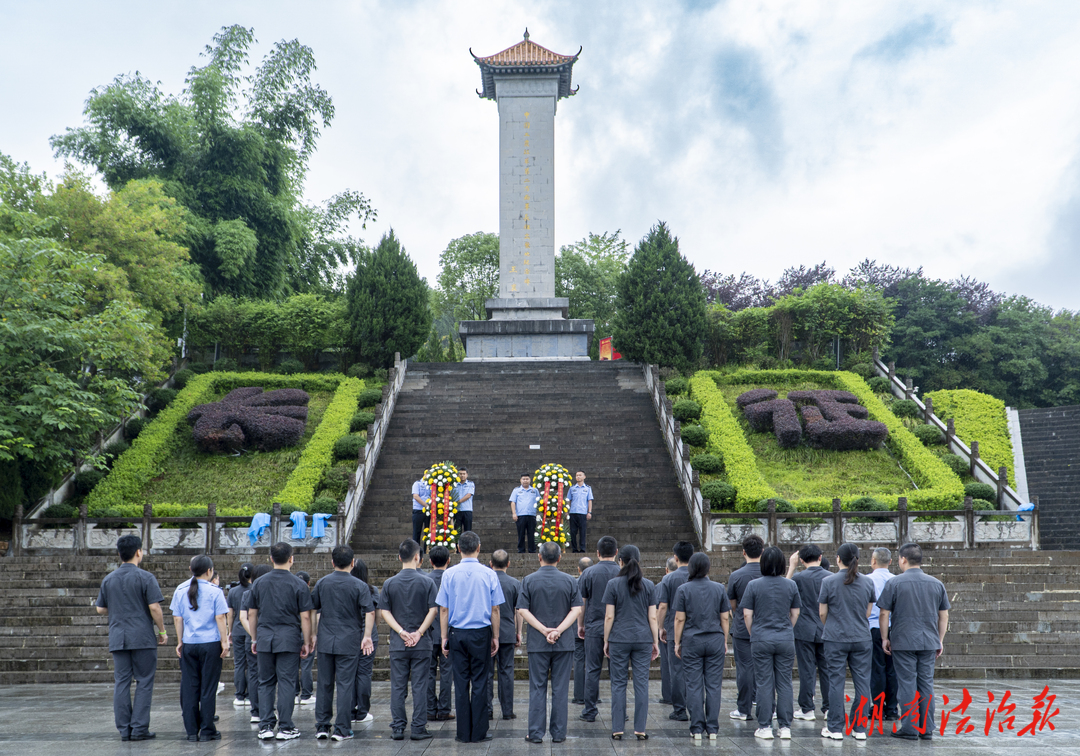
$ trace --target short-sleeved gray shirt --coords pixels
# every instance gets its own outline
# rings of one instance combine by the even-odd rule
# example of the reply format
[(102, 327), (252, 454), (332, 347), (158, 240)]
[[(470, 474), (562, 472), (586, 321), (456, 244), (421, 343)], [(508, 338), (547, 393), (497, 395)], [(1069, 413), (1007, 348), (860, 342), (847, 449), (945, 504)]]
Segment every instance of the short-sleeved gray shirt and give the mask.
[(500, 644), (513, 644), (517, 642), (517, 637), (515, 617), (517, 602), (522, 583), (501, 570), (495, 570), (505, 599), (500, 608), (500, 615), (499, 636)]
[(796, 640), (815, 642), (822, 642), (823, 625), (820, 620), (817, 607), (822, 580), (833, 574), (816, 564), (797, 573), (792, 577), (798, 587), (802, 606), (800, 615), (794, 628), (794, 636)]
[(667, 632), (668, 641), (674, 642), (674, 611), (672, 607), (678, 588), (687, 582), (689, 575), (688, 566), (684, 565), (663, 577), (659, 588), (658, 603), (664, 603), (668, 605), (663, 627)]
[[(436, 608), (437, 589), (433, 580), (427, 575), (415, 569), (404, 569), (385, 581), (380, 596), (380, 610), (391, 614), (405, 631), (416, 632), (422, 624), (430, 609)], [(399, 634), (390, 632), (390, 651), (407, 652), (432, 652), (432, 637), (426, 632), (415, 646), (407, 647)]]
[(789, 613), (790, 609), (802, 609), (798, 588), (793, 581), (781, 576), (759, 577), (749, 583), (738, 606), (740, 613), (745, 609), (753, 610), (753, 619), (750, 631), (752, 641), (794, 642), (794, 637)]
[(148, 605), (162, 603), (163, 597), (156, 579), (152, 574), (131, 563), (123, 563), (104, 578), (99, 591), (96, 606), (108, 609), (109, 635), (109, 652), (153, 648), (158, 645), (155, 626)]
[(319, 580), (312, 591), (312, 607), (320, 614), (317, 633), (319, 650), (327, 653), (346, 655), (359, 655), (363, 634), (362, 627), (364, 615), (375, 610), (367, 585), (347, 572), (335, 570)]
[(287, 570), (275, 568), (253, 582), (242, 603), (257, 611), (256, 641), (258, 651), (275, 653), (288, 652), (299, 652), (303, 643), (301, 624), (301, 614), (313, 609), (310, 590), (304, 582)]
[[(369, 584), (366, 584), (372, 599), (372, 604), (375, 610), (380, 609), (380, 596), (379, 589)], [(378, 623), (376, 622), (372, 630), (372, 641), (378, 643)], [(362, 635), (365, 630), (366, 626), (366, 616), (362, 615), (360, 623), (360, 631)]]
[[(441, 646), (441, 619), (437, 616), (429, 631), (433, 643), (435, 647)], [(446, 573), (445, 569), (439, 570), (433, 569), (426, 575), (434, 582), (436, 589), (436, 596), (441, 586), (442, 578)]]
[(747, 585), (753, 580), (761, 577), (759, 561), (745, 564), (730, 575), (727, 587), (727, 597), (736, 604), (733, 613), (733, 622), (731, 628), (732, 638), (746, 640), (750, 640), (750, 635), (746, 628), (742, 612), (742, 598), (746, 590)]
[[(707, 577), (686, 582), (676, 590), (674, 601), (669, 611), (672, 615), (678, 612), (684, 612), (686, 616), (681, 641), (684, 645), (692, 637), (723, 633), (721, 622), (722, 614), (730, 612), (730, 605), (724, 584), (712, 581)], [(669, 640), (675, 640), (672, 635)]]
[(604, 630), (604, 622), (606, 607), (603, 601), (604, 592), (609, 581), (618, 575), (620, 569), (614, 561), (602, 560), (584, 570), (578, 581), (581, 596), (584, 601), (585, 608), (584, 625), (586, 637), (602, 637)]
[(936, 650), (941, 647), (938, 632), (938, 612), (951, 609), (947, 593), (941, 581), (924, 573), (921, 568), (911, 568), (887, 581), (877, 602), (879, 609), (891, 612), (889, 635), (891, 649), (903, 651)]
[(610, 643), (652, 643), (653, 637), (649, 620), (649, 608), (657, 605), (655, 584), (646, 579), (642, 580), (641, 588), (636, 595), (631, 595), (627, 578), (616, 576), (607, 583), (603, 598), (603, 604), (615, 606), (615, 615), (608, 639)]
[(250, 584), (246, 586), (240, 584), (230, 588), (227, 598), (227, 604), (229, 608), (233, 613), (234, 621), (231, 631), (234, 643), (241, 642), (248, 636), (240, 620), (240, 616), (244, 595), (250, 589)]
[(817, 602), (828, 605), (828, 614), (822, 637), (823, 641), (851, 643), (870, 642), (871, 638), (867, 617), (867, 609), (874, 602), (875, 590), (873, 580), (859, 573), (851, 585), (844, 585), (847, 572), (843, 571), (830, 575), (823, 581)]
[[(528, 610), (545, 626), (554, 629), (562, 623), (573, 607), (581, 607), (582, 601), (574, 578), (560, 571), (553, 565), (542, 565), (539, 569), (522, 580), (516, 608)], [(529, 653), (551, 651), (570, 652), (574, 650), (576, 632), (570, 629), (562, 634), (555, 644), (549, 644), (544, 636), (528, 624), (527, 645)]]

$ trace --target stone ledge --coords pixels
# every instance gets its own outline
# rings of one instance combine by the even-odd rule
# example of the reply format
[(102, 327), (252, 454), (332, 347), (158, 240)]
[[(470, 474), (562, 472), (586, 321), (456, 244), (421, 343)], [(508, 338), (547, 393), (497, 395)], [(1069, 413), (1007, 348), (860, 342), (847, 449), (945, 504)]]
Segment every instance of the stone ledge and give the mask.
[(548, 319), (546, 320), (508, 320), (462, 321), (459, 327), (459, 332), (462, 336), (497, 335), (558, 334), (567, 334), (574, 333), (591, 335), (595, 329), (594, 321), (583, 319), (564, 320)]

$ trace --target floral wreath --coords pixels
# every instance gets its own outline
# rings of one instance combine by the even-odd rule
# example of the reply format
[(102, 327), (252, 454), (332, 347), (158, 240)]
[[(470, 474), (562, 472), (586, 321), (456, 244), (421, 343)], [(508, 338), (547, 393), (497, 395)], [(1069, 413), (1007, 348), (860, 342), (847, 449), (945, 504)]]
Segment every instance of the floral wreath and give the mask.
[(535, 538), (540, 543), (551, 541), (565, 548), (569, 542), (567, 526), (570, 503), (564, 495), (572, 480), (569, 471), (561, 465), (548, 462), (535, 471), (533, 478), (533, 485), (541, 490), (542, 497), (539, 503)]
[(423, 510), (428, 519), (424, 532), (424, 541), (428, 548), (438, 545), (443, 545), (452, 550), (456, 548), (459, 535), (455, 523), (455, 517), (458, 512), (458, 502), (452, 497), (453, 487), (462, 480), (456, 467), (450, 460), (433, 464), (424, 472), (421, 480), (430, 490)]

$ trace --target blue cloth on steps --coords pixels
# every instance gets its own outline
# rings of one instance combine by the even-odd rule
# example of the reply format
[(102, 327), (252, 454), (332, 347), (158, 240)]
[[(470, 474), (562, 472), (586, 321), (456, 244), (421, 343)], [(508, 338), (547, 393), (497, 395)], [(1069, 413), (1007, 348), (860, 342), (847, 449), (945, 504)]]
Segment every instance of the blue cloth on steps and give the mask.
[(306, 513), (299, 511), (294, 511), (290, 516), (292, 523), (292, 538), (296, 540), (302, 540), (306, 538), (307, 525), (306, 524)]
[(247, 532), (251, 546), (254, 547), (269, 526), (271, 519), (269, 514), (265, 513), (258, 513), (253, 516), (251, 523)]
[(313, 520), (311, 532), (312, 538), (320, 538), (325, 536), (326, 521), (334, 515), (326, 513), (315, 513), (313, 516)]

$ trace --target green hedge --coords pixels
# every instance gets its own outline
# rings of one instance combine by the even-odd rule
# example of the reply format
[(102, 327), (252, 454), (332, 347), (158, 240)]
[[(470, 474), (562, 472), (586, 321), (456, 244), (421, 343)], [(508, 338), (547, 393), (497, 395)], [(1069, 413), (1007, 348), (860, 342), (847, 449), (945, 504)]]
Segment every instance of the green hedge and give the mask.
[(1007, 467), (1009, 486), (1015, 486), (1013, 450), (1003, 401), (992, 396), (969, 389), (931, 391), (925, 395), (933, 400), (935, 414), (943, 420), (953, 417), (957, 437), (970, 446), (972, 441), (979, 441), (980, 458), (996, 473), (1000, 466)]

